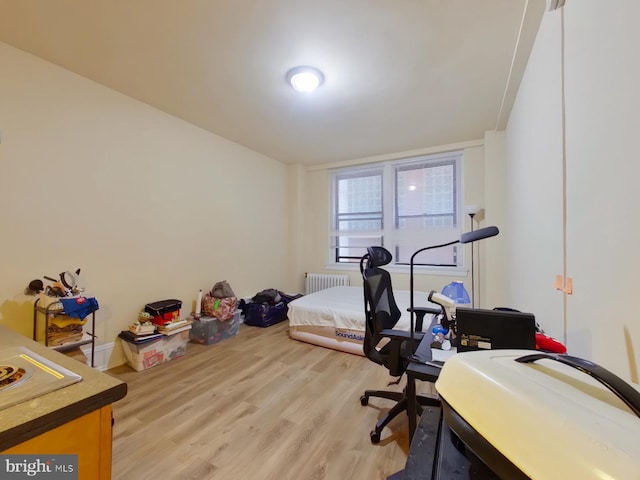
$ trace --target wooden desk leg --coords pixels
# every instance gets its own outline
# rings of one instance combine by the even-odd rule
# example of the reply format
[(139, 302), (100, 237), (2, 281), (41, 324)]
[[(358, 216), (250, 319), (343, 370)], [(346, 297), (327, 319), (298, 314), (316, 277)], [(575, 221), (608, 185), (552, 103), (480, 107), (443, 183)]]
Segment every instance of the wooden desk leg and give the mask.
[(407, 409), (409, 432), (409, 443), (412, 439), (417, 425), (417, 410), (416, 387), (415, 378), (411, 375), (407, 373), (407, 384), (406, 388), (407, 402)]

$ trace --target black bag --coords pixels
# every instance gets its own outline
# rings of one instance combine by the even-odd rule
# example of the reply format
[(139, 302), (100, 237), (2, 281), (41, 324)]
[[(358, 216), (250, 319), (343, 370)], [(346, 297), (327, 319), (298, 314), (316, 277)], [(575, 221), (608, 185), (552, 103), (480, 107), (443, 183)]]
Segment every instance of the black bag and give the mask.
[[(293, 300), (302, 296), (302, 294), (294, 295), (287, 295), (286, 293), (270, 289), (277, 293), (280, 300), (278, 303), (272, 304), (268, 301), (260, 303), (255, 301), (247, 302), (241, 299), (239, 307), (243, 312), (244, 316), (244, 323), (248, 325), (260, 327), (267, 327), (281, 322), (287, 319), (288, 307), (288, 303)], [(263, 291), (254, 297), (260, 299), (259, 295), (267, 291)], [(272, 298), (272, 292), (269, 292), (269, 297)]]
[(267, 327), (283, 321), (287, 319), (288, 306), (282, 301), (275, 305), (270, 305), (265, 303), (245, 302), (242, 300), (240, 307), (244, 314), (244, 323), (248, 325), (260, 327)]
[(258, 303), (266, 303), (270, 305), (275, 305), (281, 302), (282, 300), (281, 296), (279, 291), (275, 289), (267, 289), (257, 293), (252, 299), (253, 302)]

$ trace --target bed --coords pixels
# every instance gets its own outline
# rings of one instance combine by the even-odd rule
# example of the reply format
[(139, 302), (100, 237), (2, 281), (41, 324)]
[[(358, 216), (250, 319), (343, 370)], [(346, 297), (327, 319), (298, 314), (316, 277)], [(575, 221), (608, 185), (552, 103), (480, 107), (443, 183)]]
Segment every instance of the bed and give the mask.
[[(362, 286), (337, 286), (309, 294), (292, 301), (288, 305), (289, 333), (291, 338), (308, 343), (354, 354), (364, 356), (362, 343), (364, 339), (365, 326), (364, 305), (364, 298)], [(410, 327), (410, 315), (407, 309), (410, 304), (410, 291), (406, 290), (394, 291), (394, 297), (402, 315), (395, 328), (408, 331)], [(427, 292), (414, 292), (414, 306), (439, 307), (427, 301)]]

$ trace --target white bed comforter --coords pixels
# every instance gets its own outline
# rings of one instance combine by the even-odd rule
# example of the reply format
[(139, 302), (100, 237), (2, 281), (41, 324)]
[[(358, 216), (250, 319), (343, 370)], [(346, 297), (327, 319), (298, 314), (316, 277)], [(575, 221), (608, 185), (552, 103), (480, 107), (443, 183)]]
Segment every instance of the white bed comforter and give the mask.
[[(312, 293), (299, 298), (289, 303), (288, 317), (290, 326), (322, 326), (361, 331), (365, 330), (363, 287), (359, 286), (338, 286)], [(410, 290), (396, 290), (393, 295), (402, 314), (401, 318), (394, 328), (408, 331), (410, 326), (410, 315), (407, 309), (410, 304)], [(428, 293), (423, 292), (414, 292), (414, 306), (429, 306), (437, 308), (439, 307), (427, 300)], [(425, 327), (429, 324), (427, 315)]]

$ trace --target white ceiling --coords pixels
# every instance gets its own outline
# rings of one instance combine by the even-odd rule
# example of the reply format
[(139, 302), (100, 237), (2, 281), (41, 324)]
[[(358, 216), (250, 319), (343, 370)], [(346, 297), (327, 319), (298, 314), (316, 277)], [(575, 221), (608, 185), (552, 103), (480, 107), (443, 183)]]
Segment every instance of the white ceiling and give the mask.
[[(0, 40), (47, 60), (270, 157), (288, 163), (318, 164), (431, 147), (482, 138), (485, 131), (504, 127), (545, 6), (544, 0), (67, 0), (0, 0)], [(311, 64), (323, 70), (326, 82), (313, 94), (299, 94), (284, 82), (287, 69), (300, 64)]]

